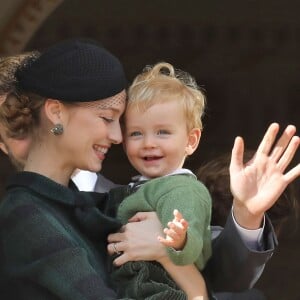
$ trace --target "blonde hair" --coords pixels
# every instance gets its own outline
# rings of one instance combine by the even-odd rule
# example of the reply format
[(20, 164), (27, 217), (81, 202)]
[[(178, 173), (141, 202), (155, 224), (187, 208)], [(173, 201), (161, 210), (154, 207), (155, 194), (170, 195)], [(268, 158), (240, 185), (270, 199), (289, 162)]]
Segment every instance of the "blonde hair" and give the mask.
[(175, 68), (170, 64), (163, 61), (152, 66), (146, 66), (142, 73), (135, 78), (128, 91), (128, 100), (127, 109), (134, 107), (142, 111), (144, 111), (153, 105), (153, 104), (168, 101), (176, 101), (183, 107), (187, 122), (187, 130), (191, 130), (193, 128), (203, 128), (202, 121), (206, 100), (203, 92), (197, 84), (194, 78), (188, 73)]

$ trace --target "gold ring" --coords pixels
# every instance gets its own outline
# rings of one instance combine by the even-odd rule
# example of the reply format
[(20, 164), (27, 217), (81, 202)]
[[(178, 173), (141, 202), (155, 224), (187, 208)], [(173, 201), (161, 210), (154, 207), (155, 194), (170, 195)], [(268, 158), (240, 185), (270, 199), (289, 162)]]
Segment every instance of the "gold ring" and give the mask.
[(114, 251), (117, 255), (119, 255), (121, 254), (121, 252), (117, 250), (116, 245), (116, 243), (113, 243), (113, 247)]

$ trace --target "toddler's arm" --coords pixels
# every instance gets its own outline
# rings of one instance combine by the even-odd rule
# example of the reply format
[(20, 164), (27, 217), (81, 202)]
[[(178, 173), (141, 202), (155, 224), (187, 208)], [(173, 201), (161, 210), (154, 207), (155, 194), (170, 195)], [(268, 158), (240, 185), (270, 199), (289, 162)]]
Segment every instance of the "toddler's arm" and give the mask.
[(208, 296), (205, 282), (202, 275), (198, 270), (195, 265), (191, 264), (191, 265), (180, 266), (176, 265), (167, 257), (166, 257), (159, 261), (163, 267), (169, 274), (176, 283), (186, 294), (189, 300), (209, 300)]
[[(163, 258), (160, 262), (165, 269), (177, 284), (186, 294), (189, 300), (204, 300), (208, 299), (206, 287), (205, 282), (201, 274), (198, 270), (193, 264), (189, 265), (179, 266), (175, 265), (167, 256), (167, 258)], [(176, 250), (180, 250), (185, 246), (188, 224), (181, 214), (176, 208), (173, 213), (174, 217), (172, 221), (168, 223), (168, 228), (163, 229), (166, 236), (165, 238), (159, 236), (158, 239), (161, 243), (167, 247), (171, 247)]]

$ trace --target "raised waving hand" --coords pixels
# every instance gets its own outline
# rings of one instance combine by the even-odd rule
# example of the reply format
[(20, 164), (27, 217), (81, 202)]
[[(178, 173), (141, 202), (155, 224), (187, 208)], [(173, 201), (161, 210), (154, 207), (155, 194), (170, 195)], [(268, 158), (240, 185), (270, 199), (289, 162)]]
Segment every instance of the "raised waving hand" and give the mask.
[(233, 207), (235, 218), (240, 225), (249, 229), (254, 229), (259, 228), (265, 212), (274, 204), (290, 182), (300, 176), (300, 165), (299, 163), (288, 171), (286, 171), (296, 152), (300, 142), (299, 137), (295, 135), (296, 131), (295, 125), (288, 125), (276, 143), (275, 142), (279, 130), (279, 126), (276, 122), (269, 126), (253, 158), (245, 164), (243, 163), (244, 143), (241, 137), (236, 137), (232, 153), (230, 168), (230, 178), (231, 190), (234, 197), (233, 203)]

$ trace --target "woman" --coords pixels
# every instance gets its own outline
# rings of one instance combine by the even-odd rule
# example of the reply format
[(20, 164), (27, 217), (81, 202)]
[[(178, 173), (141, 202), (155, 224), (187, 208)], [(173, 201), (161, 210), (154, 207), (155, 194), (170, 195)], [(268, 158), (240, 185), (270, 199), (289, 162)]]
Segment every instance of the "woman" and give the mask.
[[(105, 236), (99, 234), (100, 241), (92, 247), (90, 239), (84, 235), (84, 225), (80, 225), (79, 218), (84, 223), (84, 212), (80, 212), (79, 193), (68, 188), (70, 177), (76, 168), (86, 169), (96, 172), (100, 170), (107, 151), (113, 144), (120, 143), (122, 139), (119, 120), (125, 108), (126, 97), (125, 88), (126, 82), (122, 66), (116, 58), (104, 49), (92, 44), (67, 42), (53, 48), (40, 59), (29, 75), (24, 68), (19, 74), (20, 96), (9, 95), (7, 101), (13, 106), (7, 106), (8, 112), (14, 121), (8, 125), (8, 132), (22, 132), (33, 136), (24, 170), (13, 178), (1, 207), (1, 238), (4, 256), (1, 263), (1, 289), (8, 299), (89, 299), (106, 294), (113, 297), (115, 293), (107, 287), (107, 273), (102, 260), (106, 260), (106, 246), (105, 241), (107, 233), (120, 228), (117, 222), (111, 222), (111, 228), (98, 228)], [(70, 76), (63, 79), (67, 84), (60, 86), (61, 70), (56, 69), (55, 77), (56, 85), (48, 77), (49, 71), (53, 66), (52, 60), (61, 60), (60, 66), (69, 68), (66, 73)], [(81, 65), (75, 61), (80, 52), (83, 59), (92, 60), (94, 69), (81, 69)], [(83, 87), (79, 81), (77, 88), (73, 87), (77, 72), (85, 72), (86, 83)], [(39, 83), (35, 81), (29, 76), (35, 72), (44, 73)], [(64, 64), (63, 60), (75, 59), (74, 64)], [(87, 94), (85, 90), (96, 83), (96, 87)], [(62, 97), (63, 101), (55, 100), (58, 92)], [(85, 98), (82, 102), (81, 94), (85, 92)], [(13, 227), (9, 226), (10, 220), (14, 223)], [(102, 72), (94, 72), (98, 67)], [(34, 94), (25, 92), (30, 89)], [(47, 79), (47, 86), (43, 85)]]

